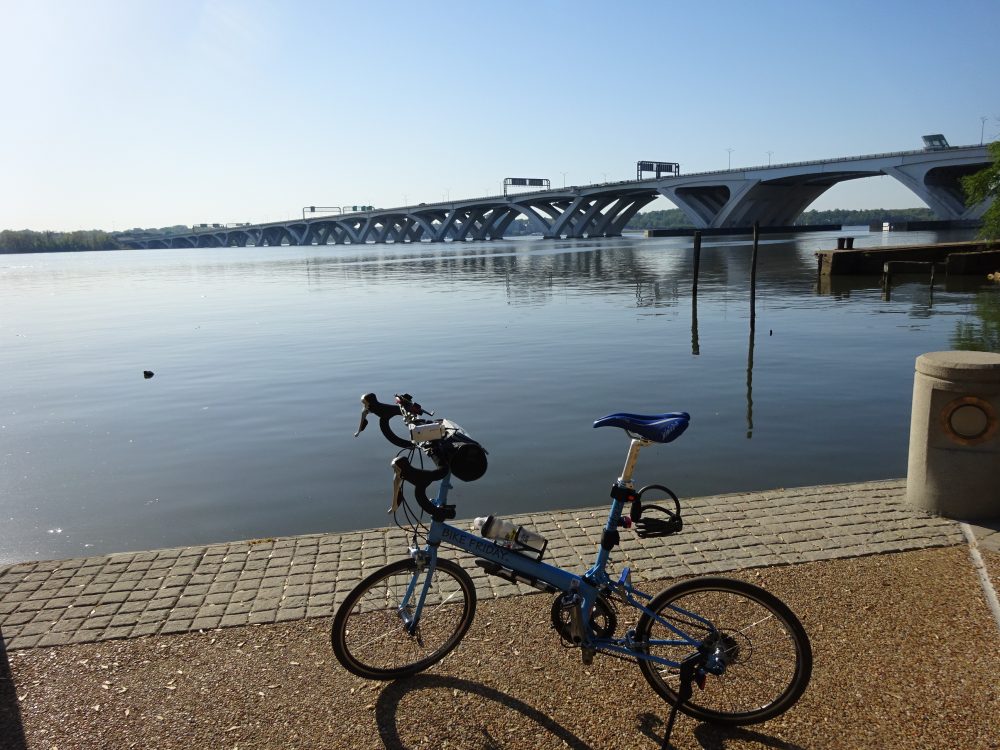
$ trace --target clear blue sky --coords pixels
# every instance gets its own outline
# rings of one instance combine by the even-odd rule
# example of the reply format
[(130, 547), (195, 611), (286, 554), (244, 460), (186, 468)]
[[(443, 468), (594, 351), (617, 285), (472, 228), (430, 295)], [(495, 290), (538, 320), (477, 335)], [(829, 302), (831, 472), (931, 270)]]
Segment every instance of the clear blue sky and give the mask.
[[(0, 229), (120, 229), (206, 222), (265, 221), (298, 216), (303, 205), (400, 205), (498, 193), (506, 176), (549, 177), (555, 185), (583, 183), (633, 177), (636, 159), (679, 161), (686, 172), (725, 168), (731, 153), (733, 167), (782, 162), (920, 148), (920, 135), (942, 132), (954, 146), (979, 142), (983, 115), (986, 141), (1000, 137), (1000, 3), (996, 0), (841, 2), (592, 2), (585, 0), (275, 2), (264, 0), (0, 0), (0, 85), (6, 105), (0, 120)], [(815, 208), (905, 207), (923, 204), (889, 177), (837, 185), (817, 201)]]

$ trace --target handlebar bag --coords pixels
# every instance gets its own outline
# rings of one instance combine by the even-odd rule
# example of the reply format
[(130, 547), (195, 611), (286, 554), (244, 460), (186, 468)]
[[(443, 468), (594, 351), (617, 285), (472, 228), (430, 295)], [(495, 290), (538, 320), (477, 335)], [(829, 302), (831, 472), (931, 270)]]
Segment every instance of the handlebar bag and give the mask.
[(485, 474), (487, 467), (487, 452), (480, 444), (455, 425), (456, 431), (447, 437), (435, 442), (435, 448), (428, 453), (439, 467), (448, 467), (452, 475), (465, 482), (471, 482), (477, 480)]

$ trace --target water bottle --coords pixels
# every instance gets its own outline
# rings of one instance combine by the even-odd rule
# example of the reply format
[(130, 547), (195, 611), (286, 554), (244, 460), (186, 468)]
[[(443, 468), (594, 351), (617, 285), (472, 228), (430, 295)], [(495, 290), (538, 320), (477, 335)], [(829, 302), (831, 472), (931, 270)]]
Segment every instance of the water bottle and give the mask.
[(518, 545), (538, 549), (543, 548), (546, 543), (545, 538), (538, 533), (505, 519), (491, 515), (486, 517), (477, 517), (473, 523), (473, 527), (479, 531), (483, 537), (493, 539), (506, 546)]

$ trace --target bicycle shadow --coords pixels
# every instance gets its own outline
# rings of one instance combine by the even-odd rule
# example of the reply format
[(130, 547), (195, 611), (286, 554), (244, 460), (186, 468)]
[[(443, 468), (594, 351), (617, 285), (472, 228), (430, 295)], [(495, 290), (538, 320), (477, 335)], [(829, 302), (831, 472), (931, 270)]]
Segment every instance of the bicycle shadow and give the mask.
[[(563, 742), (565, 747), (575, 750), (594, 750), (594, 748), (538, 709), (501, 691), (476, 682), (454, 677), (430, 675), (418, 675), (412, 678), (392, 682), (377, 699), (375, 711), (380, 738), (386, 750), (408, 750), (409, 746), (405, 744), (398, 731), (397, 720), (400, 703), (406, 695), (417, 691), (439, 689), (456, 690), (498, 703), (506, 708), (517, 712), (537, 725), (541, 731), (545, 731)], [(492, 750), (505, 747), (504, 741), (496, 739), (483, 728), (482, 747), (486, 750)]]
[(12, 750), (26, 750), (27, 746), (18, 704), (17, 694), (6, 650), (2, 627), (0, 627), (0, 736), (4, 741), (3, 747)]
[[(802, 746), (784, 741), (760, 732), (740, 727), (722, 727), (700, 722), (691, 732), (703, 750), (725, 750), (727, 742), (750, 742), (777, 750), (806, 750)], [(639, 732), (658, 743), (662, 743), (666, 723), (655, 714), (645, 713), (639, 715)], [(675, 726), (674, 733), (685, 730), (681, 727)], [(672, 743), (663, 747), (673, 748)]]

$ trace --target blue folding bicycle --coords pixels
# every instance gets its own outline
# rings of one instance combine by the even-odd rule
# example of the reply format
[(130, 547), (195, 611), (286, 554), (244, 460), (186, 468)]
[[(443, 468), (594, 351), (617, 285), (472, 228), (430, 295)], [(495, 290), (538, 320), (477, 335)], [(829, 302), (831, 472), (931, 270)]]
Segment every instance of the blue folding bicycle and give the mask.
[[(434, 417), (406, 394), (396, 396), (395, 404), (380, 403), (374, 394), (366, 394), (358, 435), (366, 427), (368, 414), (376, 415), (385, 438), (403, 450), (391, 463), (395, 473), (392, 511), (403, 511), (413, 538), (409, 556), (379, 569), (360, 582), (341, 603), (332, 624), (332, 647), (344, 668), (363, 678), (389, 680), (415, 675), (441, 660), (459, 643), (471, 625), (476, 606), (476, 591), (470, 575), (458, 564), (437, 554), (442, 543), (468, 552), (487, 573), (553, 593), (552, 626), (566, 645), (579, 648), (585, 665), (599, 652), (635, 660), (651, 687), (672, 706), (667, 737), (678, 709), (698, 720), (725, 725), (746, 725), (765, 721), (787, 711), (805, 691), (811, 676), (812, 654), (807, 634), (793, 612), (773, 594), (746, 582), (714, 576), (686, 579), (650, 596), (633, 585), (628, 567), (614, 580), (605, 570), (623, 529), (632, 529), (641, 537), (669, 536), (682, 530), (681, 506), (674, 492), (659, 484), (634, 490), (633, 475), (641, 448), (657, 443), (668, 443), (680, 436), (690, 423), (686, 412), (653, 415), (613, 414), (596, 421), (594, 427), (612, 426), (624, 429), (631, 439), (624, 468), (611, 490), (611, 507), (593, 566), (581, 575), (543, 562), (544, 545), (519, 544), (517, 535), (493, 540), (446, 523), (457, 514), (447, 501), (452, 477), (471, 482), (486, 472), (486, 451), (455, 423)], [(431, 519), (429, 526), (410, 508), (402, 492), (403, 482), (412, 483), (417, 504)], [(619, 633), (618, 608), (632, 608), (632, 626)], [(409, 439), (394, 433), (389, 420), (401, 415), (409, 432)], [(409, 460), (416, 455), (429, 457), (434, 469), (417, 468)], [(426, 489), (439, 481), (437, 496), (430, 500)]]

